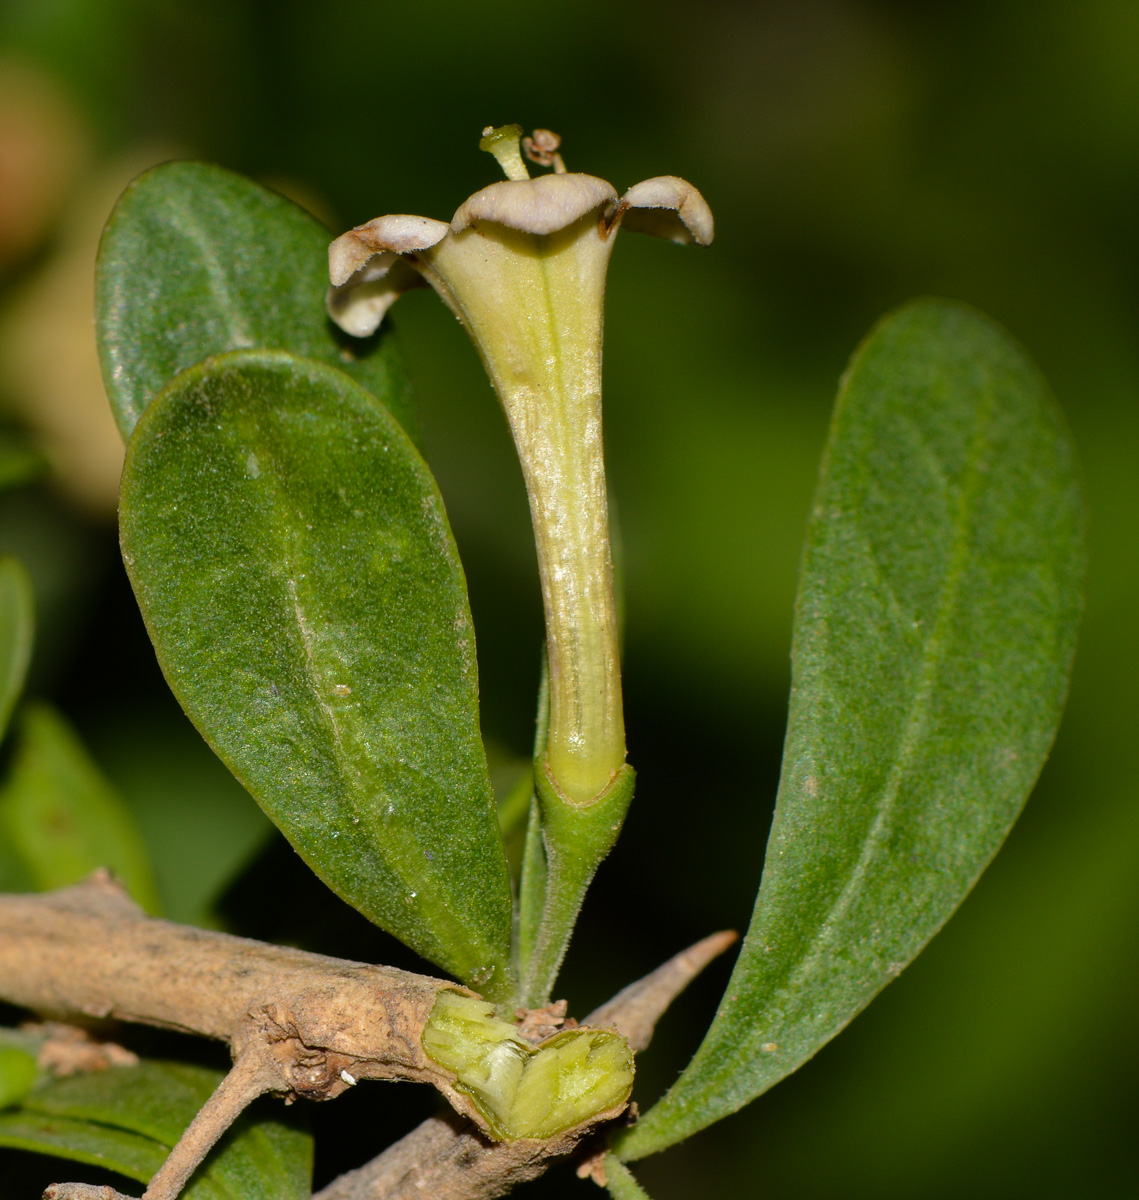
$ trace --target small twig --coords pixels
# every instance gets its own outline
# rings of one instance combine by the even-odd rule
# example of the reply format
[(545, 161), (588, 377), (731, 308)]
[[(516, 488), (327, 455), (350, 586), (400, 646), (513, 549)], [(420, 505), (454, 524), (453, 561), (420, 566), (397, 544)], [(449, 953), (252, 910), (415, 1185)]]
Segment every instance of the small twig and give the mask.
[(41, 1039), (37, 1055), (37, 1066), (57, 1077), (107, 1070), (112, 1068), (137, 1065), (139, 1060), (136, 1054), (115, 1043), (94, 1039), (85, 1029), (59, 1022), (49, 1021), (41, 1023), (28, 1022), (21, 1027), (23, 1031)]
[[(396, 1079), (431, 1083), (466, 1117), (478, 1124), (484, 1119), (467, 1096), (453, 1088), (455, 1076), (425, 1055), (421, 1036), (441, 989), (473, 994), (460, 985), (391, 968), (354, 963), (149, 919), (105, 871), (76, 887), (41, 895), (0, 896), (0, 998), (48, 1016), (74, 1020), (111, 1018), (166, 1027), (227, 1041), (236, 1063), (150, 1183), (146, 1200), (173, 1200), (207, 1152), (244, 1107), (264, 1091), (319, 1100), (336, 1098), (360, 1079)], [(57, 1200), (104, 1200), (105, 1193), (76, 1191), (86, 1185), (58, 1185)]]
[(257, 1047), (246, 1050), (187, 1128), (160, 1169), (151, 1179), (141, 1200), (175, 1200), (197, 1167), (233, 1122), (250, 1103), (266, 1092), (279, 1089), (282, 1083), (280, 1064), (268, 1049)]
[(495, 1143), (483, 1138), (473, 1126), (446, 1109), (426, 1121), (367, 1165), (343, 1175), (315, 1196), (313, 1200), (447, 1200), (491, 1200), (505, 1195), (516, 1186), (541, 1176), (556, 1159), (569, 1154), (588, 1130), (576, 1129), (553, 1139)]
[(386, 967), (360, 964), (147, 918), (108, 875), (101, 874), (76, 887), (39, 895), (0, 895), (0, 999), (61, 1020), (110, 1019), (156, 1025), (226, 1041), (236, 1060), (252, 1047), (272, 1048), (280, 1070), (278, 1090), (287, 1095), (328, 1100), (346, 1091), (345, 1070), (355, 1079), (395, 1079), (431, 1083), (461, 1112), (478, 1123), (479, 1115), (465, 1096), (450, 1087), (455, 1077), (430, 1059), (422, 1049), (421, 1034), (441, 989), (474, 995), (460, 984)]
[[(142, 1200), (176, 1200), (197, 1167), (237, 1117), (255, 1099), (280, 1084), (280, 1065), (271, 1055), (254, 1050), (244, 1053), (195, 1117), (143, 1193)], [(115, 1190), (76, 1183), (52, 1184), (44, 1194), (44, 1200), (132, 1200)]]

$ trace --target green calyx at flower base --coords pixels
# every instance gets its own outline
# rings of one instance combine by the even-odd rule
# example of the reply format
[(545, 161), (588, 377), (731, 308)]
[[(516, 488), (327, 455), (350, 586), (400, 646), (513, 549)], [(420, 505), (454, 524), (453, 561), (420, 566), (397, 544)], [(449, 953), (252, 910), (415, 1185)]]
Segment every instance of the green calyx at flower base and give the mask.
[[(360, 338), (374, 332), (400, 293), (427, 281), (469, 331), (505, 411), (522, 465), (534, 526), (546, 621), (548, 708), (544, 745), (538, 745), (535, 778), (549, 878), (543, 927), (573, 921), (585, 886), (618, 833), (632, 792), (632, 770), (626, 763), (618, 636), (602, 445), (601, 372), (604, 284), (616, 233), (620, 226), (682, 243), (711, 244), (713, 215), (700, 193), (683, 179), (663, 175), (636, 184), (622, 196), (602, 178), (565, 171), (556, 135), (541, 129), (523, 140), (518, 125), (485, 130), (480, 146), (495, 155), (508, 178), (477, 191), (461, 205), (450, 222), (402, 214), (381, 216), (342, 235), (330, 245), (329, 314), (342, 329)], [(554, 171), (531, 179), (523, 156)], [(547, 948), (550, 975), (564, 950), (567, 928), (560, 948)], [(549, 906), (566, 909), (559, 922)]]

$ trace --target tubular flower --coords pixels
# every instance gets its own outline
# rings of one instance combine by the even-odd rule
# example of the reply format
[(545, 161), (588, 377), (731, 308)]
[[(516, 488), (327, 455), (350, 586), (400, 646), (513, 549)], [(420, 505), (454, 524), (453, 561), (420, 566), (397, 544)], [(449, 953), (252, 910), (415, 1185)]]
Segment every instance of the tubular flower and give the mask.
[[(545, 767), (552, 783), (571, 804), (587, 804), (605, 790), (625, 761), (618, 645), (602, 449), (601, 404), (602, 317), (605, 276), (617, 229), (622, 226), (682, 243), (710, 244), (713, 236), (713, 215), (698, 191), (682, 179), (666, 175), (639, 183), (620, 196), (605, 180), (564, 170), (555, 135), (541, 130), (521, 141), (519, 126), (485, 130), (481, 146), (495, 155), (508, 178), (481, 189), (461, 204), (449, 223), (410, 215), (385, 215), (345, 233), (331, 244), (328, 311), (347, 333), (366, 337), (379, 327), (388, 308), (402, 292), (426, 280), (470, 332), (505, 411), (521, 462), (534, 523), (546, 618), (550, 700)], [(533, 162), (554, 167), (554, 173), (530, 178), (522, 152)]]

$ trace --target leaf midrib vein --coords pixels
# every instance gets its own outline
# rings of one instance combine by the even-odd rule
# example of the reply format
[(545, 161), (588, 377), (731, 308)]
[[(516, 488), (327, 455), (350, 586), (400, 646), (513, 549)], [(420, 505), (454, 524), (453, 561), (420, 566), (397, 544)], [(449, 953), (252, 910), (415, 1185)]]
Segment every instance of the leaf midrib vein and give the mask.
[(801, 991), (804, 978), (811, 973), (817, 960), (831, 947), (839, 931), (839, 925), (854, 903), (861, 883), (882, 842), (897, 804), (903, 780), (911, 765), (928, 722), (933, 686), (944, 658), (945, 636), (957, 605), (972, 529), (971, 512), (982, 475), (980, 465), (989, 442), (995, 398), (992, 387), (987, 385), (981, 405), (977, 429), (970, 444), (956, 511), (956, 531), (934, 623), (924, 644), (918, 683), (898, 744), (898, 752), (885, 784), (875, 819), (846, 882), (830, 908), (809, 954), (803, 958), (781, 991), (792, 995)]
[(212, 238), (191, 206), (171, 198), (172, 226), (196, 247), (200, 254), (215, 298), (225, 316), (231, 340), (240, 348), (253, 346), (256, 342), (242, 317), (224, 269), (213, 245)]
[[(485, 959), (481, 941), (463, 921), (456, 920), (448, 898), (435, 896), (437, 886), (430, 873), (419, 864), (428, 861), (423, 844), (406, 821), (399, 836), (408, 847), (407, 852), (389, 853), (381, 838), (371, 841), (404, 897), (412, 893), (417, 899), (416, 915), (420, 936), (430, 940), (419, 947), (421, 953), (452, 964), (452, 969), (461, 974), (459, 964)], [(322, 695), (313, 646), (313, 631), (297, 585), (302, 572), (288, 539), (281, 536), (280, 522), (271, 520), (277, 557), (285, 572), (286, 584), (304, 645), (306, 681), (336, 747), (343, 799), (357, 815), (370, 815), (374, 810), (376, 796), (361, 786), (346, 747), (340, 723), (362, 719), (348, 709), (339, 713)], [(260, 479), (271, 489), (270, 511), (289, 511), (277, 483), (278, 473), (269, 468), (274, 458), (271, 448), (260, 436), (259, 428), (244, 432), (265, 465)], [(367, 740), (350, 736), (349, 741), (358, 745)]]

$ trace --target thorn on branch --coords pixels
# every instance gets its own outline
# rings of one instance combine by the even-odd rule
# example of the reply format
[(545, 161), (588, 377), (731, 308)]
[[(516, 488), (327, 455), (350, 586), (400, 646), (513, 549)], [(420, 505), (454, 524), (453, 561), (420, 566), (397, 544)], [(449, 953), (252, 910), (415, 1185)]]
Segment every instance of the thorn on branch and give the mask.
[(709, 936), (680, 953), (640, 980), (628, 986), (586, 1018), (583, 1024), (595, 1027), (615, 1027), (627, 1040), (634, 1051), (639, 1052), (648, 1046), (657, 1023), (674, 1000), (707, 965), (738, 940), (738, 934), (733, 931), (722, 931)]

